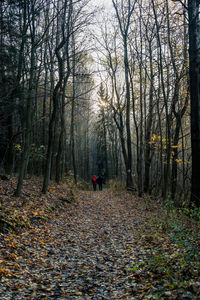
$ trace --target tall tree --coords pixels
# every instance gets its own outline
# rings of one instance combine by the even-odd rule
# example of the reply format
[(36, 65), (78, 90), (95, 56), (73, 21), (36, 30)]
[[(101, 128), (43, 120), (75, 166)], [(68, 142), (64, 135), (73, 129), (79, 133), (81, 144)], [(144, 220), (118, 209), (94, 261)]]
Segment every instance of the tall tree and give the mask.
[[(55, 50), (56, 56), (58, 61), (59, 77), (58, 81), (55, 86), (53, 93), (53, 109), (49, 125), (49, 136), (47, 153), (47, 157), (45, 169), (45, 174), (43, 184), (42, 192), (46, 194), (48, 186), (49, 185), (52, 162), (53, 146), (55, 141), (56, 121), (58, 116), (59, 104), (59, 99), (61, 91), (63, 91), (63, 83), (65, 82), (65, 78), (68, 78), (71, 71), (68, 66), (67, 72), (68, 73), (64, 74), (64, 59), (65, 55), (63, 49), (65, 47), (68, 54), (69, 48), (69, 44), (71, 37), (72, 32), (71, 30), (72, 22), (71, 24), (72, 17), (72, 13), (73, 5), (72, 0), (65, 0), (63, 8), (63, 13), (61, 21), (57, 20), (57, 44)], [(67, 19), (67, 25), (65, 24)]]
[(101, 82), (100, 87), (98, 93), (100, 100), (99, 106), (100, 110), (99, 114), (99, 118), (98, 139), (97, 161), (99, 174), (103, 175), (105, 179), (109, 179), (108, 162), (107, 136), (106, 119), (106, 114), (105, 110), (107, 103), (107, 97), (102, 83)]
[(197, 204), (195, 205), (200, 206), (200, 186), (199, 182), (200, 174), (200, 15), (199, 17), (200, 9), (200, 0), (189, 0), (188, 3), (189, 25), (189, 62), (190, 84), (191, 106), (191, 134), (192, 156), (192, 177), (191, 198), (191, 202)]
[[(130, 106), (131, 102), (130, 95), (129, 69), (128, 45), (128, 35), (130, 27), (131, 19), (133, 12), (135, 7), (136, 1), (134, 1), (128, 0), (127, 7), (124, 2), (119, 3), (118, 1), (112, 0), (113, 5), (115, 10), (122, 38), (123, 38), (124, 61), (125, 76), (126, 92), (126, 123), (127, 145), (127, 156), (126, 167), (127, 177), (126, 184), (128, 189), (133, 187), (132, 172), (132, 157), (131, 140), (130, 117)], [(120, 10), (120, 5), (121, 3), (121, 8)]]
[(24, 9), (27, 9), (28, 20), (27, 21), (29, 25), (30, 35), (30, 45), (31, 49), (30, 54), (30, 71), (28, 88), (26, 101), (25, 120), (25, 140), (21, 159), (21, 163), (17, 187), (15, 193), (16, 196), (19, 196), (21, 193), (25, 172), (28, 165), (29, 158), (30, 154), (31, 139), (32, 135), (32, 127), (33, 101), (35, 93), (35, 88), (36, 66), (36, 58), (35, 58), (37, 46), (36, 37), (37, 39), (36, 32), (36, 22), (37, 18), (36, 17), (37, 13), (36, 1), (30, 0)]

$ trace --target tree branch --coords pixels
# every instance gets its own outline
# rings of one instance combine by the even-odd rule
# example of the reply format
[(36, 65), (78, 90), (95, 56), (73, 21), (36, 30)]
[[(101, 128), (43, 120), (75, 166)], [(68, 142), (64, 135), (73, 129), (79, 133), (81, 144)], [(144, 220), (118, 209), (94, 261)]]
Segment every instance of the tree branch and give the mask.
[(172, 0), (173, 2), (177, 2), (181, 3), (183, 7), (187, 10), (188, 10), (188, 7), (184, 4), (182, 0)]

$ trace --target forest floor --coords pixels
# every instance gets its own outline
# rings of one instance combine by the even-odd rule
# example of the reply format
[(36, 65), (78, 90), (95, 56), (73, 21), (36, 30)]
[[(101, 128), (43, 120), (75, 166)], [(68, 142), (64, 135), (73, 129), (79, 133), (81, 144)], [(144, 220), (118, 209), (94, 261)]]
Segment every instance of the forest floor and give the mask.
[(91, 191), (75, 190), (72, 194), (68, 184), (60, 186), (51, 185), (46, 196), (41, 194), (41, 187), (36, 180), (26, 180), (22, 196), (18, 198), (13, 196), (16, 179), (6, 181), (0, 181), (0, 230), (0, 299), (94, 299), (200, 299), (200, 271), (199, 250), (200, 250), (198, 225), (195, 221), (173, 211), (165, 211), (160, 202), (146, 197), (140, 198), (126, 192), (109, 190), (97, 191)]

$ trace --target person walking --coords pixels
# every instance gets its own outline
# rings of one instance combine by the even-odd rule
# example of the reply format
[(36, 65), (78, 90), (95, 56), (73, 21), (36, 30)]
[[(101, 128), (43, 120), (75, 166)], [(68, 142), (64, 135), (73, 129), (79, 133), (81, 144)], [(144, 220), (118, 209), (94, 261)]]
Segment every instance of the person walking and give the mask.
[(97, 179), (97, 183), (99, 187), (99, 190), (102, 190), (103, 179), (101, 175), (99, 175)]
[(92, 182), (93, 186), (93, 190), (96, 191), (97, 180), (95, 175), (93, 175)]

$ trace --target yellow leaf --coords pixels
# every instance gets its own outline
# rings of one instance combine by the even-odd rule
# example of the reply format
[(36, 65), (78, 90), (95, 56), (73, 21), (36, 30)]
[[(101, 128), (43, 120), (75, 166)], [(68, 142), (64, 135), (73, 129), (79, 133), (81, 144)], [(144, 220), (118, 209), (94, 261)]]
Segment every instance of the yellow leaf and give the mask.
[(78, 292), (75, 292), (76, 295), (82, 295), (82, 292), (76, 291)]
[(152, 140), (155, 140), (156, 139), (156, 135), (154, 133), (152, 136)]
[(4, 238), (4, 241), (10, 241), (10, 239), (8, 238)]
[(12, 242), (11, 245), (13, 248), (16, 248), (15, 244)]
[(166, 283), (163, 284), (164, 287), (168, 287), (168, 284)]
[(7, 273), (7, 269), (2, 268), (1, 270), (0, 268), (0, 273), (3, 273), (5, 275)]
[(176, 159), (177, 164), (178, 163), (181, 163), (183, 161), (180, 159)]
[(14, 147), (17, 151), (21, 151), (22, 149), (21, 150), (21, 145), (20, 144), (16, 144)]

